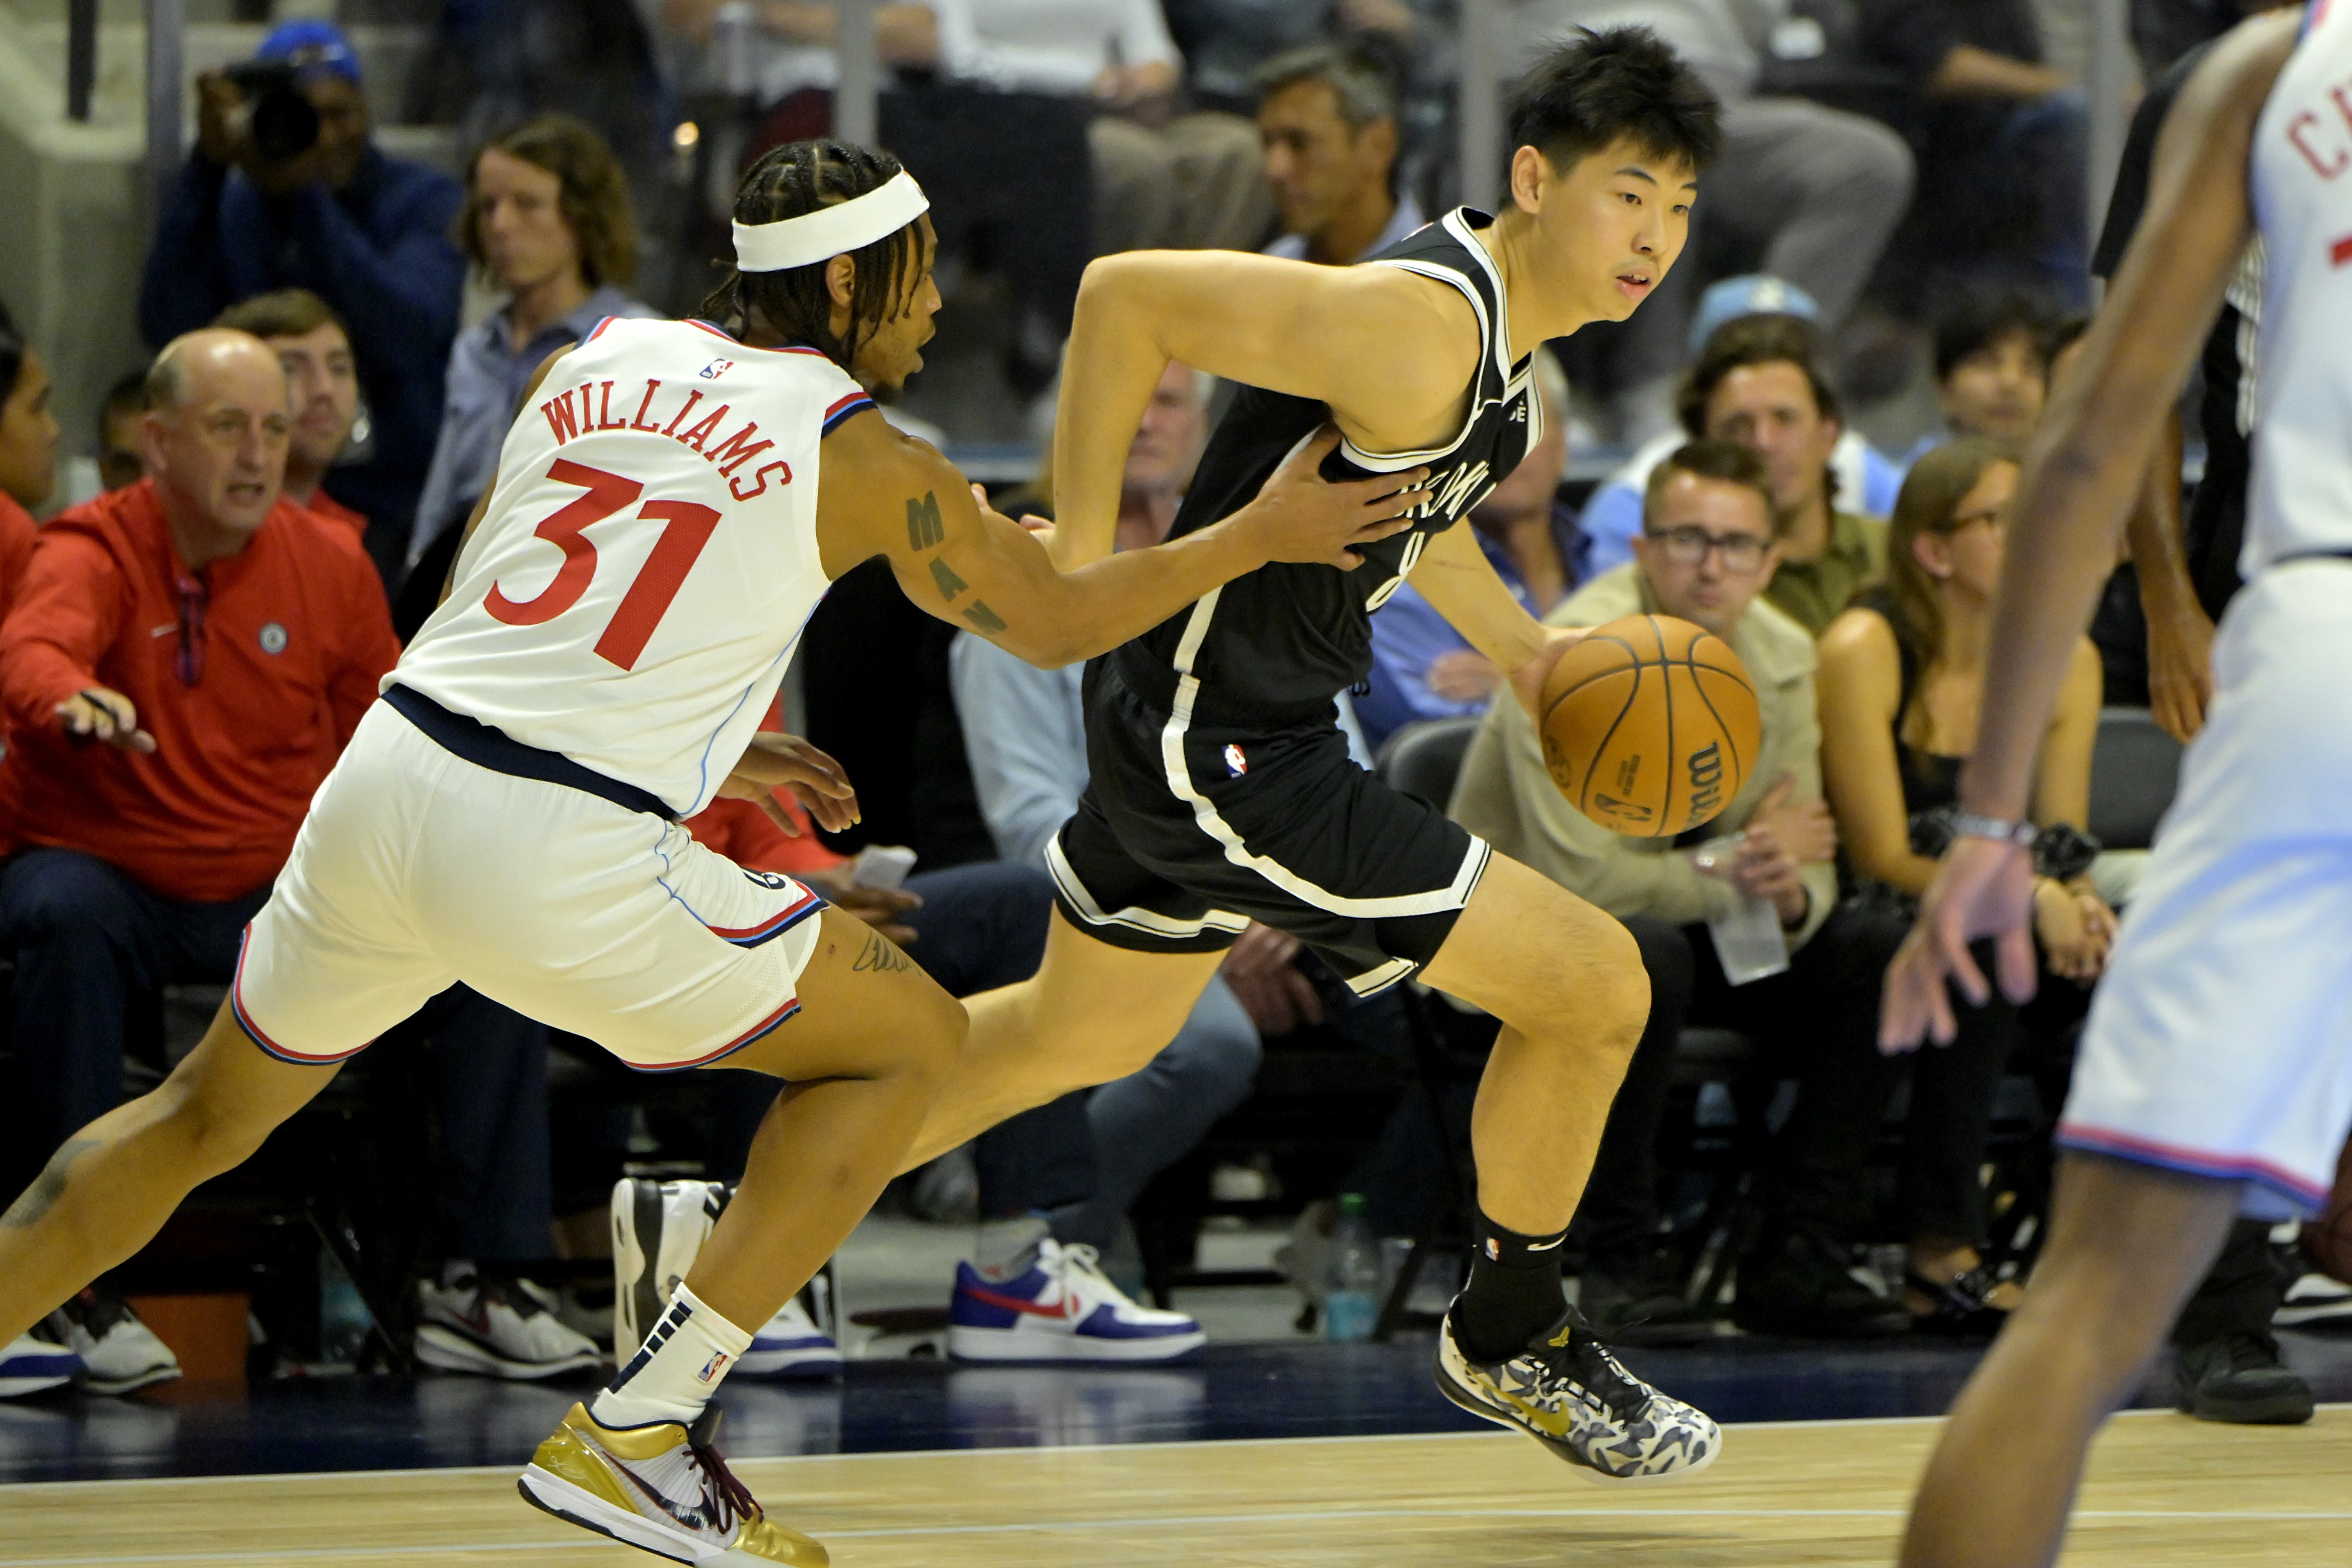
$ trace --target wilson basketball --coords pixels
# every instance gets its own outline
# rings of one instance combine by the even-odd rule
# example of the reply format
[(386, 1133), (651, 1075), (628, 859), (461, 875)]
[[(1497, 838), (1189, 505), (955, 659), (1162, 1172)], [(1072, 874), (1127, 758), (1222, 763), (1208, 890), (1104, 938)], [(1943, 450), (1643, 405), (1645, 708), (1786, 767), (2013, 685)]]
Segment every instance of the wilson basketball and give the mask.
[(1547, 679), (1540, 700), (1539, 731), (1549, 772), (1566, 797), (1591, 820), (1623, 835), (1643, 837), (1674, 837), (1712, 820), (1737, 794), (1755, 763), (1760, 734), (1759, 710), (1748, 672), (1729, 644), (1696, 625), (1666, 616), (1633, 616), (1601, 626), (1567, 651)]

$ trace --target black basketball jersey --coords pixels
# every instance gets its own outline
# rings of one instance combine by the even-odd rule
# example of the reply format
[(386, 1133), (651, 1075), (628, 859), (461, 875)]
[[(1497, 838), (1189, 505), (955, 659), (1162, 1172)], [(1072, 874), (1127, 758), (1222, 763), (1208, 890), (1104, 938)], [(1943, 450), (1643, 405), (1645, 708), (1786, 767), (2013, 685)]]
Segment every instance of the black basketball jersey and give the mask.
[[(1324, 463), (1323, 475), (1335, 481), (1429, 467), (1432, 499), (1413, 515), (1412, 526), (1362, 551), (1364, 563), (1350, 573), (1322, 563), (1270, 563), (1211, 593), (1187, 610), (1105, 657), (1131, 689), (1169, 707), (1189, 685), (1189, 708), (1204, 716), (1281, 723), (1328, 719), (1334, 696), (1365, 679), (1370, 669), (1370, 616), (1401, 585), (1433, 534), (1453, 526), (1513, 469), (1540, 436), (1541, 400), (1532, 393), (1531, 356), (1512, 364), (1500, 273), (1471, 232), (1491, 227), (1490, 216), (1464, 207), (1416, 231), (1362, 264), (1400, 268), (1457, 288), (1469, 300), (1477, 317), (1481, 353), (1464, 420), (1452, 440), (1425, 451), (1367, 454), (1345, 439)], [(1245, 506), (1277, 467), (1331, 417), (1327, 403), (1243, 385), (1213, 434), (1171, 531), (1171, 538), (1206, 527)]]

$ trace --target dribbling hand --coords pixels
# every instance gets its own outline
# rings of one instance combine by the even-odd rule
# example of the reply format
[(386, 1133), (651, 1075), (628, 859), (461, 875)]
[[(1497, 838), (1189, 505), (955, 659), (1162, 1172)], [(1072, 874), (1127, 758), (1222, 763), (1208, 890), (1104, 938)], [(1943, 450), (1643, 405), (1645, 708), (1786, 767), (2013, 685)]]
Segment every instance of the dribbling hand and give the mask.
[(1327, 425), (1268, 478), (1255, 500), (1232, 520), (1257, 531), (1267, 562), (1321, 563), (1349, 571), (1363, 563), (1358, 550), (1409, 528), (1405, 514), (1431, 500), (1431, 492), (1419, 488), (1428, 477), (1427, 468), (1335, 483), (1322, 479), (1318, 469), (1341, 438), (1336, 426)]
[(718, 792), (720, 796), (752, 800), (789, 836), (803, 837), (798, 824), (773, 794), (778, 787), (788, 789), (821, 827), (838, 833), (861, 820), (856, 796), (839, 763), (799, 737), (780, 732), (756, 733)]
[(1914, 1049), (1927, 1037), (1947, 1046), (1956, 1037), (1957, 1023), (1946, 981), (1954, 983), (1972, 1006), (1990, 1001), (1991, 986), (1968, 950), (1969, 942), (1988, 936), (1995, 941), (1998, 979), (2004, 996), (2021, 1005), (2035, 994), (2037, 967), (2032, 929), (2033, 904), (2032, 861), (2023, 849), (1980, 837), (1956, 838), (1922, 898), (1917, 920), (1885, 973), (1879, 1045), (1888, 1055)]

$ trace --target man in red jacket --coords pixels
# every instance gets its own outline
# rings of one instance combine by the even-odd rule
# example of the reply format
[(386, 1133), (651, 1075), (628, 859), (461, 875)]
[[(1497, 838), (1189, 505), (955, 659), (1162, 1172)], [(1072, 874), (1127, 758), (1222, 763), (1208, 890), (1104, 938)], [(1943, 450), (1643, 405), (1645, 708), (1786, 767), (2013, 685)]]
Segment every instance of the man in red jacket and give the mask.
[[(307, 808), (399, 654), (381, 583), (353, 529), (300, 509), (281, 493), (294, 414), (279, 353), (245, 331), (214, 329), (182, 337), (157, 358), (142, 435), (148, 478), (65, 512), (44, 528), (0, 640), (0, 698), (14, 732), (9, 768), (22, 782), (18, 855), (0, 874), (0, 946), (16, 954), (10, 1001), (15, 1039), (30, 1092), (17, 1110), (19, 1154), (37, 1160), (121, 1098), (126, 1016), (132, 999), (168, 983), (227, 981), (245, 926), (265, 900)], [(451, 1248), (508, 1259), (547, 1255), (542, 1029), (460, 988), (429, 1007), (446, 1128), (445, 1186), (520, 1189), (460, 1208)], [(469, 1278), (452, 1329), (433, 1334), (436, 1365), (531, 1377), (594, 1359), (593, 1346), (573, 1334), (545, 1345), (543, 1314), (509, 1283), (488, 1295)], [(520, 1168), (481, 1171), (509, 1143)], [(464, 1235), (467, 1219), (488, 1221), (490, 1235), (476, 1243)], [(119, 1322), (109, 1309), (89, 1326), (100, 1340)], [(117, 1386), (152, 1369), (123, 1365)]]

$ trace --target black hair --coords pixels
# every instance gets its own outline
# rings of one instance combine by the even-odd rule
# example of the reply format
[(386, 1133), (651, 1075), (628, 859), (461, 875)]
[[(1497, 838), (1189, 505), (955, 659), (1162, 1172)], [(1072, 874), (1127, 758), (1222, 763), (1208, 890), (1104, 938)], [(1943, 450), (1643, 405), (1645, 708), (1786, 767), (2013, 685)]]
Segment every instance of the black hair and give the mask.
[(13, 397), (21, 374), (27, 343), (4, 302), (0, 304), (0, 405)]
[[(703, 315), (740, 334), (756, 321), (790, 341), (815, 347), (846, 371), (860, 347), (903, 309), (925, 263), (919, 226), (912, 224), (850, 253), (855, 270), (846, 336), (835, 338), (831, 326), (833, 302), (825, 282), (826, 261), (777, 272), (740, 272), (730, 268), (728, 276), (699, 307)], [(753, 163), (740, 180), (731, 214), (738, 223), (765, 224), (800, 216), (877, 189), (902, 171), (899, 162), (888, 153), (827, 139), (796, 142), (773, 148)]]
[(21, 375), (27, 347), (26, 342), (9, 322), (0, 319), (0, 405), (14, 397)]
[(1721, 150), (1720, 104), (1709, 88), (1674, 50), (1646, 26), (1626, 26), (1598, 31), (1583, 27), (1543, 57), (1517, 83), (1511, 95), (1508, 121), (1512, 147), (1534, 145), (1558, 171), (1628, 137), (1648, 156), (1685, 163), (1696, 172), (1712, 163)]
[(1961, 363), (2013, 335), (2023, 336), (2046, 374), (2049, 363), (2060, 347), (2058, 314), (2046, 300), (2030, 292), (2013, 290), (2001, 292), (1970, 292), (1963, 295), (1937, 319), (1934, 332), (1934, 364), (1936, 380), (1945, 381)]

